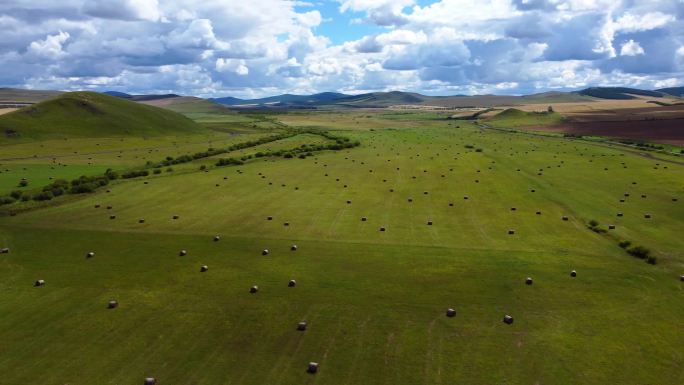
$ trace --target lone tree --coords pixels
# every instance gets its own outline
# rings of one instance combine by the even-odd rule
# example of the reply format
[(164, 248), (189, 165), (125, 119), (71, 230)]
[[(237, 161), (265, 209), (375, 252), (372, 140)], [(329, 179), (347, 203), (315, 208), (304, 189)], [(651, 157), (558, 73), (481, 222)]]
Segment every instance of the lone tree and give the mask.
[(547, 111), (549, 113), (553, 113), (554, 111), (553, 107), (552, 106), (548, 106)]

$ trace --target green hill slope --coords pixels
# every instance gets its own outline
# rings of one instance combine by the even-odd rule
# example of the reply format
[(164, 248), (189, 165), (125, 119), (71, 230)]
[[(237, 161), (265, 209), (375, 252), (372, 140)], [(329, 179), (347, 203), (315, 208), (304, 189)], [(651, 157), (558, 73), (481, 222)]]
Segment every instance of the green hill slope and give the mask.
[(496, 127), (502, 127), (511, 128), (523, 126), (538, 126), (555, 124), (560, 123), (563, 119), (561, 115), (555, 112), (527, 112), (513, 108), (509, 108), (494, 116), (486, 120), (486, 124)]
[(106, 95), (89, 92), (72, 92), (60, 96), (14, 112), (0, 116), (0, 131), (2, 140), (10, 140), (14, 138), (46, 139), (53, 138), (78, 137), (137, 136), (175, 135), (191, 133), (201, 129), (194, 121), (178, 113), (153, 106), (145, 105)]

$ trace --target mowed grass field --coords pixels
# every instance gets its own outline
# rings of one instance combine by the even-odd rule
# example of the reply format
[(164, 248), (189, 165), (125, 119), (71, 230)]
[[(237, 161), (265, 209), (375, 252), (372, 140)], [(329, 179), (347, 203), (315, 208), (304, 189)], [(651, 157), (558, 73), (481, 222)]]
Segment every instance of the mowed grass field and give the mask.
[[(107, 190), (0, 219), (0, 246), (12, 250), (0, 258), (0, 384), (138, 384), (151, 375), (161, 384), (659, 384), (684, 384), (684, 284), (678, 277), (684, 273), (684, 166), (675, 158), (650, 159), (622, 149), (562, 138), (544, 137), (475, 128), (472, 124), (403, 118), (395, 124), (385, 116), (379, 124), (364, 116), (331, 115), (329, 128), (363, 144), (355, 149), (319, 153), (305, 159), (265, 158), (234, 166), (112, 183)], [(617, 245), (619, 239), (648, 247), (659, 262), (655, 267), (629, 255)], [(586, 228), (591, 219), (617, 227), (601, 235)], [(307, 119), (306, 114), (286, 115), (282, 120), (296, 126)], [(326, 126), (325, 114), (311, 114), (312, 126)], [(305, 373), (310, 360), (321, 364), (317, 374)], [(298, 321), (308, 321), (307, 331), (296, 331)], [(512, 326), (501, 322), (505, 314), (515, 317)], [(457, 310), (456, 318), (445, 317), (447, 307)], [(111, 299), (119, 301), (118, 309), (106, 309)], [(36, 279), (45, 279), (45, 287), (32, 287)], [(305, 138), (286, 139), (299, 144)], [(248, 293), (257, 284), (258, 294)]]

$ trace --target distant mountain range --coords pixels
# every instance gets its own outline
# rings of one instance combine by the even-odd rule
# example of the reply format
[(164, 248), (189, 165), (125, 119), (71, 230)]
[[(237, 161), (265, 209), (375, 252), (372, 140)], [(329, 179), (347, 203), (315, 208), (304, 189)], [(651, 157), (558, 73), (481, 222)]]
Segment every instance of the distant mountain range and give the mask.
[[(396, 91), (386, 92), (377, 92), (354, 95), (332, 92), (326, 92), (309, 95), (286, 94), (256, 99), (243, 99), (232, 97), (226, 97), (206, 99), (207, 101), (233, 108), (275, 108), (310, 109), (324, 107), (353, 108), (381, 108), (400, 105), (411, 107), (432, 106), (451, 108), (511, 106), (533, 103), (545, 104), (589, 101), (598, 99), (625, 100), (639, 98), (684, 98), (684, 87), (676, 87), (648, 90), (620, 87), (593, 87), (582, 90), (570, 92), (559, 92), (555, 91), (521, 96), (495, 95), (480, 95), (428, 96), (417, 93)], [(61, 91), (47, 91), (0, 88), (0, 103), (6, 104), (15, 102), (29, 104), (48, 99), (60, 95)], [(105, 91), (107, 95), (138, 102), (156, 102), (167, 104), (164, 99), (184, 98), (176, 94), (135, 95), (117, 91)]]

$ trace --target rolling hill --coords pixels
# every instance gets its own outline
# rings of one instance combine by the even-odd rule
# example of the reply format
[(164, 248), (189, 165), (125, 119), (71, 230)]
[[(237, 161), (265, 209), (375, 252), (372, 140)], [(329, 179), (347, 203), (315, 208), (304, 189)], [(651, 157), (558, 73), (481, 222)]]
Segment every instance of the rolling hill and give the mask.
[(2, 138), (30, 138), (34, 139), (76, 137), (138, 136), (173, 135), (191, 133), (201, 129), (196, 123), (181, 114), (156, 107), (133, 102), (112, 96), (90, 92), (74, 92), (63, 94), (55, 98), (0, 116), (0, 130), (3, 134)]
[(35, 103), (55, 97), (63, 93), (62, 91), (44, 90), (33, 90), (10, 88), (0, 88), (0, 104), (10, 104), (14, 103), (25, 104)]
[(620, 87), (592, 87), (577, 92), (578, 94), (602, 99), (623, 100), (636, 99), (635, 95), (653, 97), (663, 97), (664, 95), (662, 92)]
[(684, 97), (684, 87), (672, 87), (670, 88), (666, 88), (655, 90), (658, 92), (677, 97)]
[(344, 99), (350, 96), (344, 94), (331, 92), (326, 92), (310, 95), (300, 95), (286, 94), (263, 98), (257, 99), (241, 99), (232, 97), (214, 98), (210, 100), (216, 103), (233, 106), (246, 105), (272, 105), (276, 104), (295, 105), (305, 105), (325, 103), (331, 102)]

